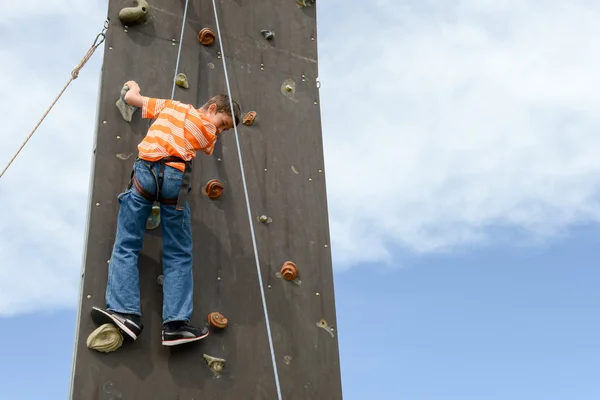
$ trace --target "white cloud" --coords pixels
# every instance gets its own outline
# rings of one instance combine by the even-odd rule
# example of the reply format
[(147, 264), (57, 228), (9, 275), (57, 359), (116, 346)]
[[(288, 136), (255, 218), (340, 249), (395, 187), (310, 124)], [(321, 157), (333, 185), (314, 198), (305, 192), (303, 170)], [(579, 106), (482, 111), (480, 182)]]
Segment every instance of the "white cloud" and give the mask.
[[(344, 268), (356, 263), (390, 261), (390, 249), (400, 246), (420, 254), (500, 241), (515, 244), (513, 236), (490, 235), (489, 228), (510, 227), (520, 232), (517, 245), (526, 237), (535, 241), (551, 238), (574, 222), (599, 220), (597, 203), (600, 160), (597, 156), (600, 96), (597, 72), (600, 68), (600, 25), (596, 25), (600, 8), (591, 2), (525, 1), (399, 2), (382, 0), (354, 5), (339, 1), (319, 4), (320, 75), (332, 239), (336, 267)], [(0, 224), (0, 315), (75, 304), (77, 293), (84, 232), (92, 138), (95, 125), (98, 74), (102, 52), (96, 53), (0, 182), (0, 202), (5, 212)], [(5, 122), (0, 134), (0, 162), (9, 159), (65, 82), (103, 24), (107, 2), (84, 3), (58, 0), (43, 3), (24, 1), (0, 15), (0, 78), (0, 119)], [(57, 152), (67, 159), (51, 157)]]
[[(473, 0), (456, 3), (433, 1), (416, 5), (379, 1), (379, 8), (355, 9), (340, 17), (334, 33), (327, 37), (320, 36), (320, 72), (327, 173), (334, 254), (337, 266), (343, 268), (362, 261), (391, 261), (391, 249), (401, 247), (419, 253), (447, 251), (475, 244), (493, 244), (497, 239), (487, 228), (501, 226), (521, 230), (517, 245), (524, 239), (538, 241), (553, 237), (574, 222), (598, 220), (599, 128), (600, 27), (597, 23), (600, 7), (589, 2), (527, 1), (482, 2)], [(321, 5), (320, 14), (333, 13), (340, 4)], [(370, 180), (373, 189), (360, 185)]]

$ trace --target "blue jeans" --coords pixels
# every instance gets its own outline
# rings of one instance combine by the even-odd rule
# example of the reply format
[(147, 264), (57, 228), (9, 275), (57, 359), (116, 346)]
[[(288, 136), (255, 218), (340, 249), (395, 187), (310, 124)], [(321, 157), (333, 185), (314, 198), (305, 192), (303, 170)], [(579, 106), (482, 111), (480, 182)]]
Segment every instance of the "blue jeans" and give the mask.
[[(147, 200), (132, 186), (118, 196), (120, 206), (118, 217), (116, 237), (108, 269), (108, 278), (106, 292), (106, 304), (108, 310), (141, 316), (138, 258), (144, 240), (146, 221), (151, 212), (153, 202)], [(163, 306), (162, 315), (163, 323), (174, 321), (189, 321), (193, 310), (192, 237), (189, 206), (186, 200), (184, 211), (177, 211), (174, 205), (160, 204), (162, 242), (163, 290)], [(156, 178), (159, 174), (159, 164), (137, 159), (133, 166), (137, 178), (144, 190), (151, 193), (156, 193)], [(183, 173), (176, 169), (165, 165), (162, 189), (162, 198), (176, 198), (179, 192)]]

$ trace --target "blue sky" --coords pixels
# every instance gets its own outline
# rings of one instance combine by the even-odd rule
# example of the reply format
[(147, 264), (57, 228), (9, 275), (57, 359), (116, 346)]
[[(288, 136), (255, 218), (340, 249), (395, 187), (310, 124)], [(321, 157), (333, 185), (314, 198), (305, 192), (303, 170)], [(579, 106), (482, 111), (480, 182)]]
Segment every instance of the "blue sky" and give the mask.
[[(600, 363), (598, 308), (599, 203), (600, 149), (600, 75), (600, 6), (588, 1), (528, 0), (495, 2), (478, 0), (410, 2), (378, 0), (369, 3), (337, 0), (319, 3), (319, 61), (327, 178), (344, 398), (428, 399), (574, 400), (600, 398), (600, 384), (594, 374)], [(92, 143), (102, 51), (92, 58), (0, 182), (0, 203), (7, 212), (0, 222), (0, 348), (3, 397), (18, 399), (64, 399), (68, 391)], [(7, 121), (1, 133), (0, 162), (3, 167), (56, 95), (101, 28), (106, 14), (106, 1), (24, 0), (4, 5), (0, 20), (0, 88), (11, 95), (0, 98), (0, 119)], [(48, 149), (61, 148), (70, 161), (53, 159)], [(378, 190), (375, 194), (357, 186), (369, 179)], [(41, 191), (47, 194), (43, 203), (35, 196)], [(42, 381), (32, 386), (31, 375)]]

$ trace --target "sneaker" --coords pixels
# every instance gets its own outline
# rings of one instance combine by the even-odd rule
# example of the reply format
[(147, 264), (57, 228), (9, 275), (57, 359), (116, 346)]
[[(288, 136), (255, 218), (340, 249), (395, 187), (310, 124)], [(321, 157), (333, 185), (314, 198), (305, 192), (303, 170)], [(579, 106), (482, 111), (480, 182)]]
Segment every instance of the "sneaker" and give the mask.
[(162, 337), (162, 344), (165, 346), (174, 346), (200, 340), (208, 336), (210, 330), (206, 327), (200, 328), (193, 327), (186, 322), (170, 322), (164, 325), (163, 324)]
[(143, 325), (139, 316), (135, 315), (118, 313), (113, 311), (103, 309), (96, 307), (92, 307), (92, 311), (91, 313), (92, 319), (96, 324), (101, 325), (108, 323), (111, 323), (117, 326), (121, 332), (125, 334), (124, 336), (135, 341), (141, 333), (143, 329)]

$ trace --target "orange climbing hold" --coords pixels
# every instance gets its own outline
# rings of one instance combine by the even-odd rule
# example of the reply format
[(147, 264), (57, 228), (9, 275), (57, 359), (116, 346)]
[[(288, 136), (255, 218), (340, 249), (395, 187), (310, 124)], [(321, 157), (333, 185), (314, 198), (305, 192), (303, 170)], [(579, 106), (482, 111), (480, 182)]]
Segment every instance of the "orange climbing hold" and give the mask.
[(198, 37), (199, 40), (202, 45), (209, 46), (213, 44), (215, 37), (215, 33), (209, 28), (204, 28), (199, 32)]
[(256, 117), (256, 113), (255, 111), (251, 111), (247, 113), (243, 120), (243, 123), (248, 126), (251, 126), (253, 123)]
[(217, 312), (213, 312), (208, 315), (208, 320), (209, 324), (217, 328), (224, 328), (227, 326), (228, 322), (227, 318), (224, 317), (221, 313)]
[(298, 275), (298, 270), (296, 264), (290, 261), (286, 261), (283, 265), (280, 272), (282, 277), (288, 281), (292, 281), (296, 279)]
[(216, 199), (220, 197), (221, 196), (224, 189), (223, 185), (218, 180), (214, 179), (211, 179), (206, 185), (204, 189), (204, 193), (211, 199)]

